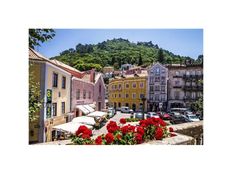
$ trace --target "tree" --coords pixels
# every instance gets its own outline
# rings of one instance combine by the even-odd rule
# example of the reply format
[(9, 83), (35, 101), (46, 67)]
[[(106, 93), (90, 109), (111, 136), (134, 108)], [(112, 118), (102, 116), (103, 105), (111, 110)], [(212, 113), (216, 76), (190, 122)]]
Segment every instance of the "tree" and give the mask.
[(158, 54), (157, 58), (158, 62), (163, 63), (164, 63), (165, 59), (164, 60), (163, 50), (161, 49), (158, 50)]
[(139, 58), (138, 66), (139, 65), (140, 67), (143, 63), (142, 57), (140, 53)]
[(29, 65), (29, 121), (31, 122), (35, 120), (39, 117), (38, 113), (40, 110), (42, 106), (42, 100), (40, 94), (41, 94), (40, 87), (40, 83), (35, 81), (35, 78), (34, 73), (32, 69), (32, 65)]
[(29, 29), (29, 47), (34, 49), (35, 46), (40, 46), (41, 41), (42, 43), (51, 39), (55, 36), (55, 31), (52, 29)]

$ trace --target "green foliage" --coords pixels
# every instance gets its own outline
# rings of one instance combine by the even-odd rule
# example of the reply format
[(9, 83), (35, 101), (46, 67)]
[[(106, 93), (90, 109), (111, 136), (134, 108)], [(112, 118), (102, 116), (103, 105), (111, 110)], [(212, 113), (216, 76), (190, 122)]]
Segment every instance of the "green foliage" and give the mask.
[(31, 122), (35, 120), (39, 117), (39, 112), (42, 106), (42, 98), (41, 100), (40, 92), (41, 92), (39, 88), (40, 88), (40, 83), (35, 81), (34, 77), (35, 77), (31, 67), (33, 65), (30, 65), (29, 68), (29, 121)]
[(156, 43), (156, 45), (151, 42), (143, 42), (133, 43), (125, 39), (119, 38), (120, 39), (115, 39), (104, 41), (100, 43), (96, 44), (77, 44), (75, 48), (71, 48), (60, 53), (60, 55), (50, 59), (56, 59), (69, 65), (75, 67), (79, 70), (87, 70), (92, 67), (94, 67), (98, 70), (101, 70), (102, 67), (108, 66), (112, 66), (116, 69), (120, 68), (122, 64), (128, 63), (133, 64), (140, 65), (144, 67), (149, 66), (151, 63), (159, 61), (161, 63), (180, 63), (180, 62), (184, 63), (184, 60), (188, 58), (188, 59), (193, 60), (192, 58), (175, 55), (167, 50), (161, 49)]
[(55, 31), (52, 29), (29, 29), (29, 47), (34, 49), (35, 46), (40, 46), (40, 43), (42, 43), (51, 39), (55, 36)]

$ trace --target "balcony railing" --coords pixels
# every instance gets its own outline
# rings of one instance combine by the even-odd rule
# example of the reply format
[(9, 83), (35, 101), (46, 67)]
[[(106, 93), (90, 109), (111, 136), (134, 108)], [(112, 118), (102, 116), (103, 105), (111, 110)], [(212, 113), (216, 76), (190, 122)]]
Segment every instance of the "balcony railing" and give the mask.
[(182, 88), (182, 85), (174, 85), (173, 88)]

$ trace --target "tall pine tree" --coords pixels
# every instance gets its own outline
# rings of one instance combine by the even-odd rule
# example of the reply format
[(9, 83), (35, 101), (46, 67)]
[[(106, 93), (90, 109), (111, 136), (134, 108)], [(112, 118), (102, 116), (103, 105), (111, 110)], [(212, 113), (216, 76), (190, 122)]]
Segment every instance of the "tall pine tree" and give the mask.
[(159, 49), (157, 59), (158, 62), (163, 64), (164, 63), (165, 63), (164, 55), (163, 54), (163, 50), (161, 49)]

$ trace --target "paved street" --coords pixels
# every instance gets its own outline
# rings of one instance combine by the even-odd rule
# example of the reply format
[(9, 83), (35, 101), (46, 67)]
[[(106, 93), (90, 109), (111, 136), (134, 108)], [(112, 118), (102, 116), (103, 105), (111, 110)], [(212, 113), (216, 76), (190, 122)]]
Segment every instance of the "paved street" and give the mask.
[(119, 112), (117, 112), (115, 116), (109, 119), (108, 121), (101, 129), (97, 130), (93, 130), (93, 138), (95, 138), (100, 135), (102, 134), (106, 134), (107, 132), (106, 125), (111, 121), (116, 121), (114, 122), (119, 123), (120, 118), (130, 118), (130, 115), (132, 114), (127, 114)]

